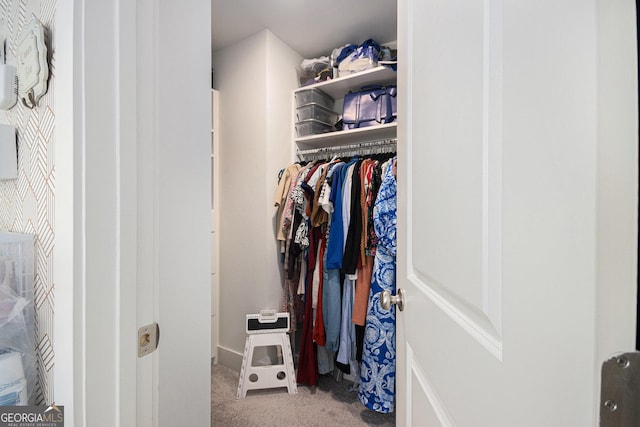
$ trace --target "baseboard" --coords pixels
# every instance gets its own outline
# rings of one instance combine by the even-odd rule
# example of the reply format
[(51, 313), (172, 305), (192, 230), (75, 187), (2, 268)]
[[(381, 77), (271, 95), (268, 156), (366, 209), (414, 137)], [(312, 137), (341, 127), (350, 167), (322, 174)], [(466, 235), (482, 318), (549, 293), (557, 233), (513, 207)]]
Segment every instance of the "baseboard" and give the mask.
[(217, 358), (217, 363), (228, 368), (238, 372), (241, 370), (242, 366), (243, 358), (243, 354), (235, 351), (231, 349), (218, 345)]

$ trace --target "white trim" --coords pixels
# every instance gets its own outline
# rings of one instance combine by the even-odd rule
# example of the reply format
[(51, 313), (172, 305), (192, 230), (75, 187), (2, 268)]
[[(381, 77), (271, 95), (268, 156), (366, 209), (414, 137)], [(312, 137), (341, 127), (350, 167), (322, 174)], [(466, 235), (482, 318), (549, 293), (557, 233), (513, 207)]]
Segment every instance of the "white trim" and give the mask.
[(596, 42), (597, 108), (597, 167), (596, 175), (597, 195), (596, 206), (597, 246), (595, 270), (597, 275), (596, 314), (596, 345), (594, 353), (593, 387), (593, 420), (599, 420), (600, 398), (601, 364), (614, 354), (635, 349), (637, 297), (638, 175), (638, 65), (636, 27), (636, 3), (629, 0), (597, 0)]
[(84, 248), (83, 231), (85, 222), (83, 206), (83, 187), (84, 167), (83, 163), (84, 119), (84, 22), (84, 1), (71, 1), (58, 3), (56, 14), (56, 34), (58, 50), (56, 54), (56, 90), (65, 96), (57, 96), (55, 102), (56, 119), (55, 138), (57, 142), (55, 151), (56, 179), (55, 233), (56, 243), (54, 254), (54, 281), (56, 288), (56, 307), (54, 321), (54, 349), (56, 356), (53, 388), (55, 403), (65, 406), (65, 420), (68, 425), (86, 425), (86, 390), (84, 291)]
[[(135, 378), (135, 314), (135, 281), (136, 219), (131, 217), (128, 202), (135, 199), (135, 186), (128, 185), (131, 174), (135, 177), (135, 101), (131, 103), (129, 84), (135, 84), (135, 60), (135, 46), (129, 42), (136, 37), (134, 6), (123, 0), (88, 5), (82, 0), (60, 3), (56, 11), (57, 63), (56, 88), (63, 96), (56, 97), (56, 185), (54, 274), (56, 287), (56, 307), (54, 323), (56, 363), (54, 381), (54, 403), (65, 406), (66, 424), (71, 425), (130, 425), (135, 418), (136, 404), (135, 390), (131, 390), (129, 378)], [(103, 19), (112, 24), (99, 29), (89, 23)], [(95, 203), (98, 194), (102, 197)]]
[(452, 320), (457, 324), (499, 361), (503, 361), (503, 345), (502, 340), (497, 330), (495, 329), (491, 319), (483, 312), (472, 306), (444, 287), (431, 279), (422, 275), (419, 275), (412, 271), (406, 278), (439, 308)]
[[(147, 298), (139, 298), (136, 303), (137, 317), (137, 326), (149, 324), (159, 319), (158, 304), (158, 250), (159, 228), (158, 182), (159, 174), (158, 122), (159, 112), (157, 97), (159, 89), (158, 38), (159, 6), (158, 2), (136, 2), (136, 23), (137, 27), (136, 50), (136, 71), (135, 82), (137, 137), (137, 196), (135, 201), (138, 221), (137, 278), (136, 288), (139, 295), (145, 295)], [(156, 387), (159, 369), (158, 351), (137, 361), (136, 382), (137, 411), (136, 418), (136, 426), (143, 427), (157, 426), (159, 422), (158, 412), (159, 404), (158, 392)]]
[[(429, 381), (424, 371), (418, 363), (414, 363), (413, 352), (412, 348), (407, 344), (406, 348), (408, 369), (407, 371), (408, 375), (407, 382), (412, 389), (416, 384), (412, 384), (412, 378), (414, 374), (419, 385), (427, 398), (433, 411), (437, 417), (441, 426), (448, 427), (454, 427), (456, 424), (433, 386)], [(407, 418), (409, 421), (408, 426), (411, 426), (412, 417), (411, 416), (411, 404), (407, 405), (408, 411)]]
[(483, 77), (483, 101), (482, 174), (483, 178), (482, 189), (482, 229), (482, 264), (483, 274), (482, 281), (483, 311), (490, 320), (498, 336), (502, 337), (502, 172), (502, 70), (503, 66), (502, 37), (502, 4), (500, 0), (485, 0), (484, 4)]
[(117, 282), (115, 300), (115, 344), (116, 368), (115, 401), (118, 425), (134, 425), (137, 411), (137, 399), (136, 388), (131, 386), (131, 378), (136, 378), (137, 361), (134, 356), (137, 352), (137, 330), (138, 234), (137, 199), (138, 195), (137, 174), (137, 82), (136, 78), (137, 66), (136, 60), (137, 54), (136, 36), (137, 24), (136, 3), (125, 0), (119, 0), (115, 5), (118, 31), (115, 37), (118, 48), (116, 59), (116, 90), (114, 94), (116, 101), (116, 171), (115, 175), (117, 196), (116, 201), (117, 220), (116, 265)]
[[(412, 173), (412, 164), (409, 160), (412, 155), (412, 93), (413, 33), (414, 25), (413, 20), (414, 0), (398, 0), (397, 4), (398, 24), (398, 45), (399, 59), (404, 65), (398, 68), (397, 84), (399, 92), (403, 94), (398, 100), (398, 108), (399, 120), (397, 130), (398, 143), (397, 147), (399, 167), (398, 172), (398, 188), (405, 188), (398, 193), (398, 218), (407, 218), (407, 221), (398, 221), (398, 235), (397, 278), (405, 277), (410, 270), (412, 257), (410, 236), (412, 231), (411, 221), (412, 201), (408, 196), (414, 190), (410, 177)], [(397, 349), (396, 420), (397, 425), (411, 425), (411, 413), (412, 399), (408, 374), (408, 360), (405, 331), (405, 316), (398, 314), (396, 328)]]
[(217, 345), (217, 352), (218, 358), (216, 363), (222, 365), (239, 372), (242, 366), (243, 354), (227, 347), (221, 345)]

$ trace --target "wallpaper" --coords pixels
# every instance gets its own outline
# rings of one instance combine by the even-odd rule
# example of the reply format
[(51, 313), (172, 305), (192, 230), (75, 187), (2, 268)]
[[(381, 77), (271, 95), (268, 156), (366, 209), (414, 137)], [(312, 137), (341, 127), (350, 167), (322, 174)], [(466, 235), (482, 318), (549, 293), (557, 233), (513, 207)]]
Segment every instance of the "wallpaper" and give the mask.
[(7, 62), (16, 65), (16, 47), (18, 34), (33, 15), (45, 26), (49, 59), (50, 75), (47, 92), (40, 100), (37, 107), (33, 109), (26, 108), (19, 102), (10, 111), (0, 111), (0, 123), (16, 126), (18, 143), (18, 180), (0, 181), (0, 230), (35, 234), (35, 281), (34, 285), (36, 321), (36, 352), (38, 364), (38, 386), (36, 392), (36, 404), (49, 404), (54, 402), (53, 389), (53, 374), (55, 357), (53, 349), (53, 331), (55, 286), (53, 280), (55, 174), (54, 155), (55, 143), (54, 139), (55, 119), (54, 100), (55, 78), (55, 52), (54, 21), (57, 0), (0, 0), (0, 35), (6, 40)]

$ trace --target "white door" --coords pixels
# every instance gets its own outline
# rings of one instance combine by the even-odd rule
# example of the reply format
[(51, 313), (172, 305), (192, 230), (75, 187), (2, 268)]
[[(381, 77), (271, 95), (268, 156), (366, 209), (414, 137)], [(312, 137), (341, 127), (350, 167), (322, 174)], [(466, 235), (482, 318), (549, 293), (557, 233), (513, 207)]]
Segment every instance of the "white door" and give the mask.
[(404, 96), (398, 112), (404, 119), (399, 125), (398, 287), (406, 290), (405, 310), (398, 313), (398, 424), (420, 426), (594, 426), (598, 421), (600, 364), (613, 352), (633, 350), (635, 331), (635, 272), (637, 220), (637, 88), (635, 38), (635, 7), (632, 1), (537, 0), (533, 1), (469, 0), (399, 0), (399, 90)]

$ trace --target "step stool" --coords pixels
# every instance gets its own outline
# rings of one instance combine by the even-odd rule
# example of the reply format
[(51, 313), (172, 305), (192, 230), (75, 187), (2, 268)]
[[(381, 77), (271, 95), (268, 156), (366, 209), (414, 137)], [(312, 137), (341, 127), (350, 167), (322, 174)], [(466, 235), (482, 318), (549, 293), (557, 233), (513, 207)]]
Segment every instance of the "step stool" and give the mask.
[[(264, 310), (257, 314), (250, 314), (246, 316), (246, 328), (247, 336), (237, 392), (237, 399), (244, 399), (248, 390), (270, 388), (287, 387), (290, 395), (298, 392), (290, 343), (288, 335), (289, 327), (289, 313), (277, 313), (273, 310)], [(255, 347), (280, 346), (283, 364), (260, 366), (252, 366), (253, 354)]]

